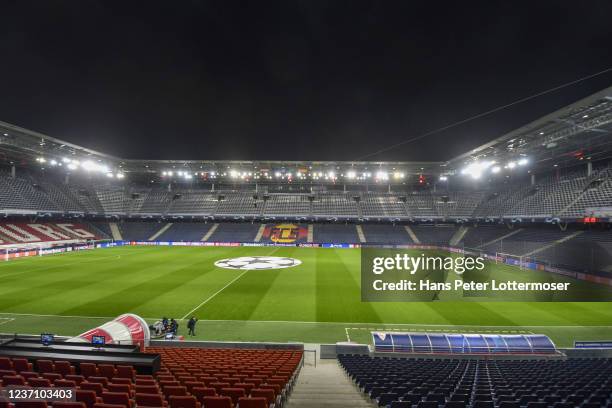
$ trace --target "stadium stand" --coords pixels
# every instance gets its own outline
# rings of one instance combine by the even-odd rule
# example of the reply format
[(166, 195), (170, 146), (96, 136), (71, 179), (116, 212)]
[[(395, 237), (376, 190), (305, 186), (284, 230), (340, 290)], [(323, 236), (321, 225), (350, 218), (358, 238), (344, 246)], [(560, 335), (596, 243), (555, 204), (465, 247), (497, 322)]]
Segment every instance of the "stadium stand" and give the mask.
[(439, 408), (488, 407), (492, 408), (597, 407), (609, 406), (612, 396), (612, 359), (594, 359), (476, 360), (418, 358), (386, 358), (363, 355), (339, 355), (339, 362), (357, 386), (379, 406), (395, 408)]
[(0, 210), (23, 210), (64, 213), (68, 212), (105, 215), (132, 215), (217, 216), (249, 217), (258, 216), (283, 217), (300, 217), (402, 219), (460, 219), (536, 217), (541, 219), (556, 216), (578, 217), (587, 216), (592, 208), (609, 206), (612, 193), (612, 170), (604, 165), (589, 176), (582, 170), (572, 170), (562, 176), (548, 175), (542, 176), (537, 183), (532, 184), (525, 180), (517, 180), (511, 183), (486, 185), (479, 191), (462, 190), (438, 192), (424, 190), (395, 193), (349, 191), (345, 192), (319, 192), (315, 194), (293, 193), (263, 193), (246, 189), (241, 191), (227, 190), (212, 191), (208, 188), (174, 186), (172, 191), (157, 186), (152, 188), (142, 184), (125, 185), (73, 182), (66, 184), (48, 175), (22, 171), (19, 176), (13, 177), (5, 171), (0, 171)]
[(178, 222), (173, 224), (156, 239), (160, 241), (201, 241), (213, 224), (204, 223)]
[(56, 223), (42, 223), (34, 222), (30, 223), (24, 222), (0, 222), (0, 236), (5, 243), (23, 244), (27, 244), (49, 242), (56, 242), (82, 240), (93, 240), (101, 238), (90, 230), (87, 225), (79, 223), (62, 222)]
[(405, 228), (401, 225), (395, 226), (391, 225), (364, 224), (362, 227), (368, 243), (398, 244), (406, 244), (413, 243)]
[(140, 241), (144, 241), (148, 240), (154, 234), (161, 229), (164, 224), (156, 222), (138, 221), (127, 221), (118, 224), (122, 236), (125, 240)]
[(329, 224), (314, 224), (314, 242), (319, 243), (358, 243), (359, 239), (355, 225)]
[(216, 242), (253, 242), (260, 227), (260, 224), (240, 223), (224, 223), (219, 225), (210, 238), (209, 241)]
[(422, 243), (438, 244), (445, 245), (449, 244), (451, 238), (455, 232), (455, 227), (451, 225), (417, 225), (412, 227), (412, 228), (416, 235)]
[[(67, 387), (76, 389), (76, 401), (82, 403), (88, 408), (100, 407), (102, 403), (115, 407), (149, 406), (154, 407), (230, 407), (235, 406), (261, 408), (278, 407), (285, 401), (292, 388), (302, 360), (302, 352), (297, 350), (250, 350), (151, 347), (147, 349), (148, 353), (160, 354), (162, 360), (161, 367), (154, 375), (140, 375), (133, 366), (83, 362), (74, 365), (67, 361), (37, 360), (29, 361), (24, 358), (14, 358), (0, 357), (0, 385), (6, 387), (11, 385), (37, 387)], [(48, 407), (44, 401), (40, 407)], [(20, 407), (22, 403), (16, 403), (16, 408)], [(64, 406), (55, 402), (53, 406)]]

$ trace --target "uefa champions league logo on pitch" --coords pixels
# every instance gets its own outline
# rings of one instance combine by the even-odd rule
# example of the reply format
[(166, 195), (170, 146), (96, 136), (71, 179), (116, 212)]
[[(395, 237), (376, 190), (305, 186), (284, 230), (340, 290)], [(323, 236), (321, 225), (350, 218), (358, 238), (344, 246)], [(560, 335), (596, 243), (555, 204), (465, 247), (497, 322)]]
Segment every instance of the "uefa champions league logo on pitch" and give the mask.
[(289, 268), (300, 265), (302, 262), (298, 259), (286, 257), (260, 256), (253, 256), (251, 257), (248, 256), (244, 257), (222, 259), (215, 262), (215, 266), (228, 269), (253, 270), (263, 270), (276, 269)]

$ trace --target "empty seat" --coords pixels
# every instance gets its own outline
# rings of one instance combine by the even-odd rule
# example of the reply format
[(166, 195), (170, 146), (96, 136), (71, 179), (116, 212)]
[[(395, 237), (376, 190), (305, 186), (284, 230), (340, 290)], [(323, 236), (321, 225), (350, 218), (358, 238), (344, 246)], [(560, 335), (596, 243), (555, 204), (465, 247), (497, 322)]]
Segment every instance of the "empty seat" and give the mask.
[(80, 363), (79, 367), (80, 371), (80, 373), (83, 377), (87, 378), (91, 376), (97, 376), (98, 374), (98, 370), (95, 364), (91, 363)]
[(168, 406), (166, 402), (160, 394), (147, 394), (135, 393), (135, 401), (138, 406), (157, 407), (163, 407)]
[(55, 372), (55, 367), (52, 361), (50, 360), (37, 360), (36, 363), (37, 368), (38, 372), (43, 373), (51, 373)]
[(102, 395), (102, 399), (105, 404), (121, 405), (125, 407), (130, 408), (133, 406), (133, 403), (130, 399), (130, 395), (126, 393), (114, 392), (104, 392)]
[(194, 396), (183, 396), (173, 395), (169, 397), (169, 406), (172, 408), (200, 408), (201, 405)]
[(77, 402), (82, 402), (89, 408), (93, 408), (94, 404), (102, 401), (96, 395), (95, 391), (89, 390), (81, 390), (75, 390), (75, 398)]
[(30, 363), (29, 363), (27, 359), (23, 358), (13, 358), (12, 361), (13, 365), (13, 369), (17, 372), (26, 371), (31, 371), (33, 367), (34, 366)]
[(105, 377), (110, 380), (111, 379), (115, 376), (117, 371), (116, 370), (114, 366), (115, 365), (107, 364), (99, 364), (98, 367), (98, 371), (100, 376)]
[(231, 398), (226, 396), (217, 396), (215, 397), (209, 396), (203, 398), (203, 404), (204, 408), (233, 408), (233, 406)]
[(54, 365), (55, 371), (57, 373), (63, 375), (61, 376), (74, 375), (75, 373), (75, 367), (71, 365), (68, 361), (56, 361)]
[(263, 397), (243, 397), (239, 398), (238, 403), (239, 408), (268, 408), (267, 399)]

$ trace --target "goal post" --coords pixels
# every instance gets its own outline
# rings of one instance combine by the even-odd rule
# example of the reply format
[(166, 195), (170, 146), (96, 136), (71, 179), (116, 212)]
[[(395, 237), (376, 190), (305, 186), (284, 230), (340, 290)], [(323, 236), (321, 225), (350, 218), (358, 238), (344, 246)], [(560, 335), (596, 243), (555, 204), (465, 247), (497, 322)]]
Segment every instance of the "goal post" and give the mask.
[(527, 257), (520, 255), (513, 254), (501, 252), (495, 252), (495, 263), (498, 264), (502, 263), (503, 264), (507, 264), (517, 266), (521, 269), (525, 269), (526, 262), (528, 259)]

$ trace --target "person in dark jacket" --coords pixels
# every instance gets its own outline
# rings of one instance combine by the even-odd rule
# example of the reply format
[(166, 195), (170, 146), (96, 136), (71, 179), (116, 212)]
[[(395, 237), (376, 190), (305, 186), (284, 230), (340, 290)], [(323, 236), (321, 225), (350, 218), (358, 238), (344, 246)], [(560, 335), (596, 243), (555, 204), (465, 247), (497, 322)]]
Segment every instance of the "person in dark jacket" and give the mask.
[(187, 326), (189, 330), (189, 335), (195, 336), (195, 328), (197, 320), (193, 315), (189, 320)]

